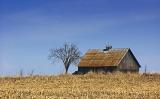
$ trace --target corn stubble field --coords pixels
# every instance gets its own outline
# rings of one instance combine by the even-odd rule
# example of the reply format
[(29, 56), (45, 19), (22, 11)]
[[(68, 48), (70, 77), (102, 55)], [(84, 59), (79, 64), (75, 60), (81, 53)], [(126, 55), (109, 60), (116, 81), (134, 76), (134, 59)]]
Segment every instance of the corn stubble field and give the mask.
[(113, 74), (97, 74), (75, 75), (70, 75), (48, 76), (43, 76), (21, 77), (1, 77), (0, 80), (0, 99), (46, 99), (65, 98), (70, 99), (76, 98), (80, 99), (101, 98), (128, 98), (139, 98), (160, 99), (160, 75), (158, 74), (150, 74), (146, 75), (138, 74), (129, 74), (115, 73)]

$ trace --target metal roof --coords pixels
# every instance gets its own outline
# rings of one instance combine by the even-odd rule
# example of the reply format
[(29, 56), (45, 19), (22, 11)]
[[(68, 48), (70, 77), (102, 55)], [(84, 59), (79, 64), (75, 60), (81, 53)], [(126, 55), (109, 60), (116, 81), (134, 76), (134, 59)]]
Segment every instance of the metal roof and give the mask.
[(97, 49), (89, 49), (86, 53), (81, 59), (80, 63), (79, 63), (78, 67), (93, 67), (108, 66), (118, 66), (118, 65), (128, 51), (130, 49), (128, 48), (113, 48), (115, 49), (110, 49), (107, 51), (105, 51)]

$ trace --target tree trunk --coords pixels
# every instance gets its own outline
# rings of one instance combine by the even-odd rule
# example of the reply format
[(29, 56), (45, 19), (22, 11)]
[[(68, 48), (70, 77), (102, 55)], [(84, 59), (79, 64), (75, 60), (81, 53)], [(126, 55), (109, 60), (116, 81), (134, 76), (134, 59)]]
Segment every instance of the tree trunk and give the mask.
[(67, 74), (69, 66), (70, 66), (70, 58), (67, 58), (65, 62), (64, 61), (65, 70), (65, 74)]
[(65, 74), (67, 74), (68, 73), (69, 65), (66, 65), (65, 68)]

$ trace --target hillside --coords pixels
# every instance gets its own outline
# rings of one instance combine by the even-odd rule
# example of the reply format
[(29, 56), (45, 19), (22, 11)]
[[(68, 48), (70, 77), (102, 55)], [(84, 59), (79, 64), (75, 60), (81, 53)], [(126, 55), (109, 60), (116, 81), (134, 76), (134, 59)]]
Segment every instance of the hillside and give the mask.
[(147, 75), (135, 74), (128, 74), (116, 73), (114, 74), (98, 74), (76, 75), (71, 75), (49, 76), (44, 76), (22, 77), (8, 77), (0, 78), (0, 98), (5, 99), (9, 99), (7, 98), (14, 99), (20, 98), (23, 99), (42, 99), (63, 98), (79, 98), (83, 99), (90, 98), (148, 98), (153, 99), (160, 98), (160, 75), (158, 74)]

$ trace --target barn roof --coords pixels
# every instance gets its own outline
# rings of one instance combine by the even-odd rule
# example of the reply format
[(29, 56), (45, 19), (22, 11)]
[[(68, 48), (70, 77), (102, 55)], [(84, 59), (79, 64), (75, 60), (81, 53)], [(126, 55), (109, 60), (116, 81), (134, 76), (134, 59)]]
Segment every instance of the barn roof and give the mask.
[(129, 48), (113, 48), (115, 49), (110, 49), (107, 51), (105, 51), (97, 49), (92, 49), (88, 50), (84, 56), (82, 57), (80, 62), (78, 66), (79, 67), (92, 67), (107, 66), (118, 66), (118, 65), (123, 58), (126, 54), (129, 50), (130, 51), (136, 61), (137, 61), (132, 53)]

